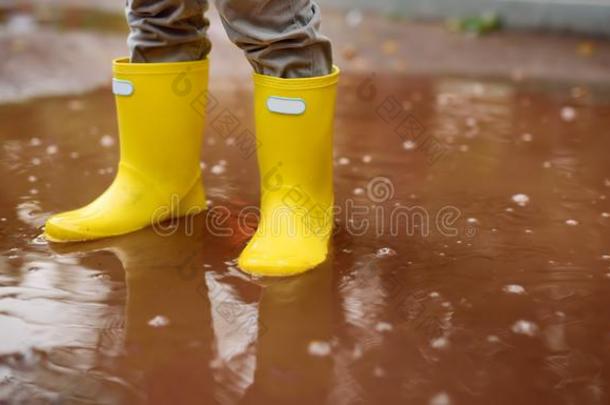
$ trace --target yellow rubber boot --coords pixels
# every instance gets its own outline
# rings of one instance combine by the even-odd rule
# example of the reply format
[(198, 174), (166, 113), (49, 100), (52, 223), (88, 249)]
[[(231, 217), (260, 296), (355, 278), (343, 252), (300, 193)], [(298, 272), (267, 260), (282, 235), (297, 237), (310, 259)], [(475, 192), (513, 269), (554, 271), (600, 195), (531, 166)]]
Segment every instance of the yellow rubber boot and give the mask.
[(208, 76), (208, 61), (165, 63), (131, 63), (125, 58), (113, 61), (113, 88), (117, 110), (120, 144), (120, 160), (116, 177), (108, 189), (95, 200), (82, 208), (58, 214), (49, 218), (45, 226), (44, 235), (48, 240), (55, 242), (83, 241), (128, 233), (167, 219), (198, 213), (206, 208), (206, 200), (201, 182), (200, 157)]
[(339, 69), (335, 66), (332, 73), (326, 76), (308, 78), (286, 79), (254, 74), (256, 134), (260, 145), (257, 154), (261, 180), (261, 218), (257, 231), (237, 260), (241, 269), (251, 274), (270, 276), (287, 276), (297, 274), (312, 268), (324, 261), (328, 251), (328, 242), (332, 232), (333, 183), (332, 178), (332, 141), (335, 103)]

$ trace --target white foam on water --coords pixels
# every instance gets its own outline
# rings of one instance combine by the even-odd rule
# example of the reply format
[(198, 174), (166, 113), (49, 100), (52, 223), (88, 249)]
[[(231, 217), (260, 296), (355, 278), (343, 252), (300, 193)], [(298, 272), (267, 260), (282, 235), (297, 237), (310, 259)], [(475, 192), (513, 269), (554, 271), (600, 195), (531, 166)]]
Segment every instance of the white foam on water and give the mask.
[(169, 318), (166, 317), (161, 315), (158, 315), (148, 321), (148, 325), (149, 325), (156, 328), (161, 327), (167, 326), (170, 322)]
[(524, 320), (518, 320), (512, 325), (511, 330), (515, 333), (524, 335), (529, 336), (535, 336), (538, 332), (539, 328), (536, 324), (530, 321)]
[(448, 347), (449, 345), (449, 341), (445, 336), (433, 339), (430, 343), (430, 346), (435, 349), (444, 349)]
[(393, 330), (393, 326), (389, 323), (385, 322), (378, 322), (375, 327), (376, 331), (381, 332), (388, 332)]
[(418, 145), (414, 142), (410, 140), (408, 140), (403, 143), (403, 148), (406, 150), (414, 150), (417, 146)]
[(350, 159), (346, 157), (342, 157), (338, 159), (338, 164), (341, 165), (348, 165), (350, 163)]
[(103, 135), (100, 139), (100, 145), (104, 147), (112, 147), (115, 143), (115, 139), (111, 135), (105, 134), (107, 135)]
[(331, 346), (329, 342), (323, 341), (311, 341), (308, 346), (308, 353), (313, 356), (324, 357), (330, 355), (331, 351)]
[(218, 175), (219, 175), (225, 172), (226, 170), (225, 166), (221, 164), (217, 164), (213, 166), (212, 166), (210, 170), (213, 174)]
[(511, 198), (513, 202), (520, 206), (525, 206), (530, 202), (530, 198), (526, 194), (520, 193), (516, 194), (514, 194)]
[(526, 293), (526, 291), (524, 287), (520, 285), (516, 284), (511, 284), (504, 286), (502, 289), (505, 293), (522, 295)]
[(569, 122), (573, 121), (576, 117), (576, 111), (573, 107), (567, 106), (566, 106), (562, 108), (560, 114), (563, 121)]
[(381, 257), (392, 256), (396, 255), (396, 251), (388, 247), (384, 247), (377, 250), (376, 255), (376, 257)]

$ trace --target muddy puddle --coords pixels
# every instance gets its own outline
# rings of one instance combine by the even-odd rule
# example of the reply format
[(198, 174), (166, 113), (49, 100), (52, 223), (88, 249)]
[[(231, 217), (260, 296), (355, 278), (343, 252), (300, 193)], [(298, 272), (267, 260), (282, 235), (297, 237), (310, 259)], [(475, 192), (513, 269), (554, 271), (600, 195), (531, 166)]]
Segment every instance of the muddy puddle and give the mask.
[(0, 403), (77, 403), (362, 404), (607, 404), (610, 356), (610, 99), (605, 89), (450, 77), (345, 76), (341, 88), (335, 139), (336, 227), (330, 260), (304, 276), (281, 280), (252, 279), (237, 271), (234, 261), (255, 226), (258, 187), (253, 144), (248, 137), (252, 126), (248, 92), (214, 93), (202, 163), (211, 210), (190, 220), (113, 239), (63, 246), (50, 245), (37, 237), (48, 214), (77, 206), (91, 200), (111, 182), (118, 154), (113, 101), (108, 88), (77, 97), (53, 98), (0, 106), (0, 222)]

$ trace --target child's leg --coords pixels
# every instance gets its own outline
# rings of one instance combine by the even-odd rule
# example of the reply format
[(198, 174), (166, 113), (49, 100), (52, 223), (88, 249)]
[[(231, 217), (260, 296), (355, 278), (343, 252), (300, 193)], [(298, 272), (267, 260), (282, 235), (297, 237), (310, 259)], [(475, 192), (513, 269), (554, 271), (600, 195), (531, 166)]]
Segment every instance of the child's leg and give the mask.
[(257, 231), (239, 257), (238, 264), (243, 270), (257, 275), (284, 276), (300, 273), (316, 266), (326, 259), (333, 224), (332, 135), (336, 88), (339, 72), (332, 66), (330, 42), (319, 33), (320, 17), (319, 7), (311, 0), (216, 0), (230, 39), (243, 49), (254, 69), (254, 106), (258, 146), (257, 154), (261, 183), (261, 218)]
[[(85, 207), (51, 216), (45, 226), (45, 236), (51, 241), (64, 242), (95, 239), (128, 233), (152, 224), (157, 224), (166, 219), (197, 213), (205, 209), (206, 201), (200, 177), (200, 153), (205, 116), (208, 62), (205, 57), (210, 47), (204, 33), (208, 23), (203, 17), (206, 1), (200, 0), (128, 0), (127, 14), (131, 27), (129, 42), (132, 53), (131, 58), (116, 59), (113, 64), (113, 88), (117, 109), (121, 153), (117, 173), (113, 183), (96, 199)], [(132, 62), (164, 62), (160, 63), (136, 63)]]
[(244, 51), (256, 73), (284, 78), (298, 78), (328, 75), (332, 68), (331, 42), (319, 32), (320, 20), (320, 7), (311, 0), (215, 0), (229, 38)]
[(204, 14), (207, 9), (207, 0), (127, 0), (126, 14), (130, 29), (128, 40), (131, 62), (170, 62), (202, 60), (208, 54), (211, 46), (206, 34), (209, 23)]

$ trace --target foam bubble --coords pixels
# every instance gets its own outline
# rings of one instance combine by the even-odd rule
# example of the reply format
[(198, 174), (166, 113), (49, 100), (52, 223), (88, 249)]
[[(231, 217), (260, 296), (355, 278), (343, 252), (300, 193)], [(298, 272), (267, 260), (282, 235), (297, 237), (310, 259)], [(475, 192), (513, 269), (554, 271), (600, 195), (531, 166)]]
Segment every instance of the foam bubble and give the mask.
[(323, 357), (328, 356), (331, 352), (331, 346), (328, 342), (322, 341), (312, 341), (311, 343), (310, 341), (308, 348), (308, 352), (309, 354), (314, 356)]
[(149, 325), (156, 328), (168, 326), (170, 322), (169, 318), (166, 317), (161, 315), (158, 315), (148, 321), (148, 325)]
[(516, 284), (510, 284), (503, 287), (503, 291), (507, 293), (521, 295), (526, 293), (525, 289), (523, 286)]
[(530, 198), (526, 194), (520, 193), (513, 195), (511, 198), (513, 202), (520, 206), (525, 206), (530, 202)]
[(534, 323), (530, 321), (524, 320), (518, 320), (512, 325), (511, 330), (515, 333), (524, 335), (529, 336), (535, 336), (539, 330), (538, 326)]

